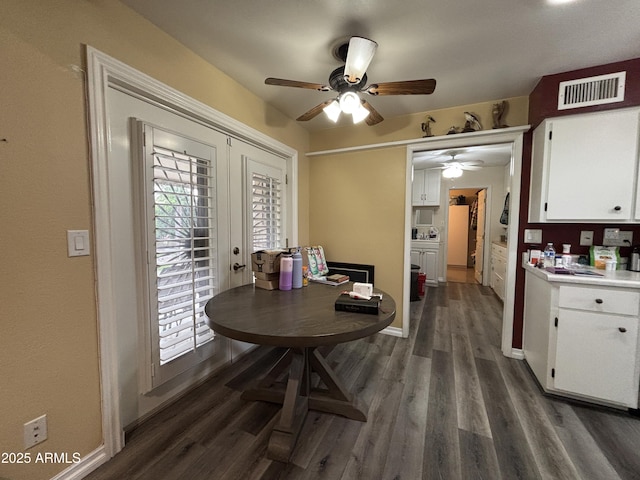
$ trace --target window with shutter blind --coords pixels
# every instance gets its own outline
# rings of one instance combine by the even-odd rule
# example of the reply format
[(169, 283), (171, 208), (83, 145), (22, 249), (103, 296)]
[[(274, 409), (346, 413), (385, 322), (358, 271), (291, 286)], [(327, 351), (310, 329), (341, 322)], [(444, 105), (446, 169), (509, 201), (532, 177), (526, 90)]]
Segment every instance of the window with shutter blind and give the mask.
[(215, 292), (215, 232), (211, 225), (211, 219), (215, 218), (215, 201), (212, 166), (210, 161), (154, 146), (153, 184), (154, 198), (155, 265), (157, 284), (157, 310), (159, 334), (160, 366), (193, 350), (213, 339), (213, 333), (204, 322), (204, 304)]
[(284, 209), (285, 205), (284, 196), (284, 184), (285, 174), (283, 169), (264, 164), (254, 160), (247, 160), (249, 203), (251, 207), (251, 240), (252, 252), (264, 249), (273, 249), (285, 246)]
[(224, 269), (219, 263), (221, 245), (227, 245), (219, 239), (227, 234), (224, 220), (219, 222), (221, 207), (218, 203), (218, 184), (227, 182), (226, 178), (218, 178), (216, 148), (145, 124), (145, 161), (143, 167), (144, 209), (143, 228), (146, 239), (146, 282), (148, 297), (147, 309), (149, 325), (151, 380), (147, 385), (147, 391), (160, 385), (213, 355), (217, 350), (214, 332), (206, 325), (204, 308), (208, 300), (220, 291)]

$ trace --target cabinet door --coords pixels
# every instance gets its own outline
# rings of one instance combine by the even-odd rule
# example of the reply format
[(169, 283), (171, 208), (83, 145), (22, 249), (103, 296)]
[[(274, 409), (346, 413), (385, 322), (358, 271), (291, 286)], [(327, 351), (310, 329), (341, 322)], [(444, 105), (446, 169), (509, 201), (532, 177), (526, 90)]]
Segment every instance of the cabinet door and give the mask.
[(421, 250), (411, 249), (410, 252), (410, 263), (414, 265), (420, 265), (422, 269), (421, 260)]
[(436, 169), (434, 170), (424, 170), (424, 205), (429, 206), (439, 206), (440, 197), (441, 170)]
[(546, 220), (557, 221), (568, 220), (629, 220), (633, 218), (635, 173), (638, 156), (638, 109), (625, 109), (559, 118), (551, 120), (549, 136), (544, 140), (550, 144), (548, 151), (548, 184), (546, 204)]
[(412, 191), (412, 204), (415, 206), (424, 206), (424, 201), (425, 177), (424, 174), (425, 170), (414, 170), (413, 174)]
[(438, 258), (439, 254), (438, 250), (424, 250), (423, 253), (424, 267), (424, 271), (426, 275), (426, 281), (430, 284), (438, 284)]
[(636, 370), (636, 360), (638, 341), (638, 318), (573, 310), (560, 309), (558, 320), (554, 388), (565, 391), (637, 408), (638, 396), (638, 376)]
[(412, 186), (412, 204), (415, 206), (439, 206), (440, 200), (440, 192), (441, 170), (437, 169), (423, 169), (414, 171)]

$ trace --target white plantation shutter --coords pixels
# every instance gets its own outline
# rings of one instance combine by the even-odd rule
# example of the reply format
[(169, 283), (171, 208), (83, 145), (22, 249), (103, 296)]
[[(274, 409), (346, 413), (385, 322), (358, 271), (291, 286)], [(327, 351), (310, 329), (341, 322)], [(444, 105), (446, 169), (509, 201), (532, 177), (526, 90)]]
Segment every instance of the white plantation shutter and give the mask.
[(148, 392), (204, 361), (224, 354), (225, 342), (206, 325), (204, 308), (208, 300), (228, 286), (228, 221), (227, 187), (228, 183), (226, 141), (225, 135), (207, 135), (208, 144), (146, 124), (139, 122), (144, 162), (140, 162), (141, 223), (140, 228), (145, 240), (140, 252), (144, 251), (144, 284), (147, 295), (145, 306), (145, 366), (149, 373), (141, 383), (142, 393)]
[(159, 342), (160, 366), (192, 351), (213, 339), (213, 333), (204, 322), (204, 308), (206, 301), (216, 293), (216, 232), (214, 228), (216, 212), (214, 170), (211, 160), (199, 158), (190, 155), (153, 146), (154, 250), (152, 263), (157, 283), (157, 292), (155, 302)]
[(251, 226), (253, 251), (282, 247), (283, 231), (283, 190), (282, 179), (277, 176), (271, 176), (267, 173), (252, 170), (250, 179), (251, 185)]

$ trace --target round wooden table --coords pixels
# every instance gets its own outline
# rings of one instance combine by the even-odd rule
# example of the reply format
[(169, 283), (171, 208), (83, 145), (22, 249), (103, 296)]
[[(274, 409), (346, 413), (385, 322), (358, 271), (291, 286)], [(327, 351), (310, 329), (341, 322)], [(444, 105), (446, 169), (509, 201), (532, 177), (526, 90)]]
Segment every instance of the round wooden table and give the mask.
[[(356, 398), (346, 390), (316, 347), (329, 346), (366, 337), (378, 332), (391, 324), (395, 316), (396, 308), (393, 298), (388, 294), (379, 290), (374, 290), (383, 294), (378, 314), (369, 314), (335, 311), (335, 301), (343, 290), (351, 290), (352, 284), (348, 283), (337, 287), (313, 283), (307, 287), (286, 291), (261, 289), (248, 285), (228, 290), (210, 299), (205, 308), (208, 324), (215, 332), (230, 338), (246, 342), (287, 348), (286, 352), (256, 387), (243, 393), (243, 399), (267, 401), (282, 404), (280, 418), (272, 433), (268, 448), (268, 455), (271, 459), (288, 462), (309, 409), (341, 415), (355, 420), (366, 421), (365, 409), (357, 404)], [(312, 373), (317, 373), (326, 388), (311, 388), (310, 381)], [(286, 385), (278, 381), (288, 369)]]

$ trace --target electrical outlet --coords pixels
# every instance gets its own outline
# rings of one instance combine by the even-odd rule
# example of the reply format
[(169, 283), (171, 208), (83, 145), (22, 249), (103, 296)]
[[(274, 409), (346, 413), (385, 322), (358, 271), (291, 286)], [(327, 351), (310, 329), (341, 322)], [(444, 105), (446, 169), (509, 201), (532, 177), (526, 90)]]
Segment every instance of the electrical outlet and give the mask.
[(46, 440), (47, 438), (47, 419), (45, 414), (24, 424), (24, 439), (25, 449), (30, 448)]
[(632, 245), (633, 241), (633, 231), (621, 231), (618, 229), (605, 229), (605, 233), (603, 237), (603, 245), (608, 246), (613, 246), (628, 247)]
[(593, 231), (581, 231), (580, 236), (580, 246), (589, 246), (593, 245), (593, 241), (594, 233)]

